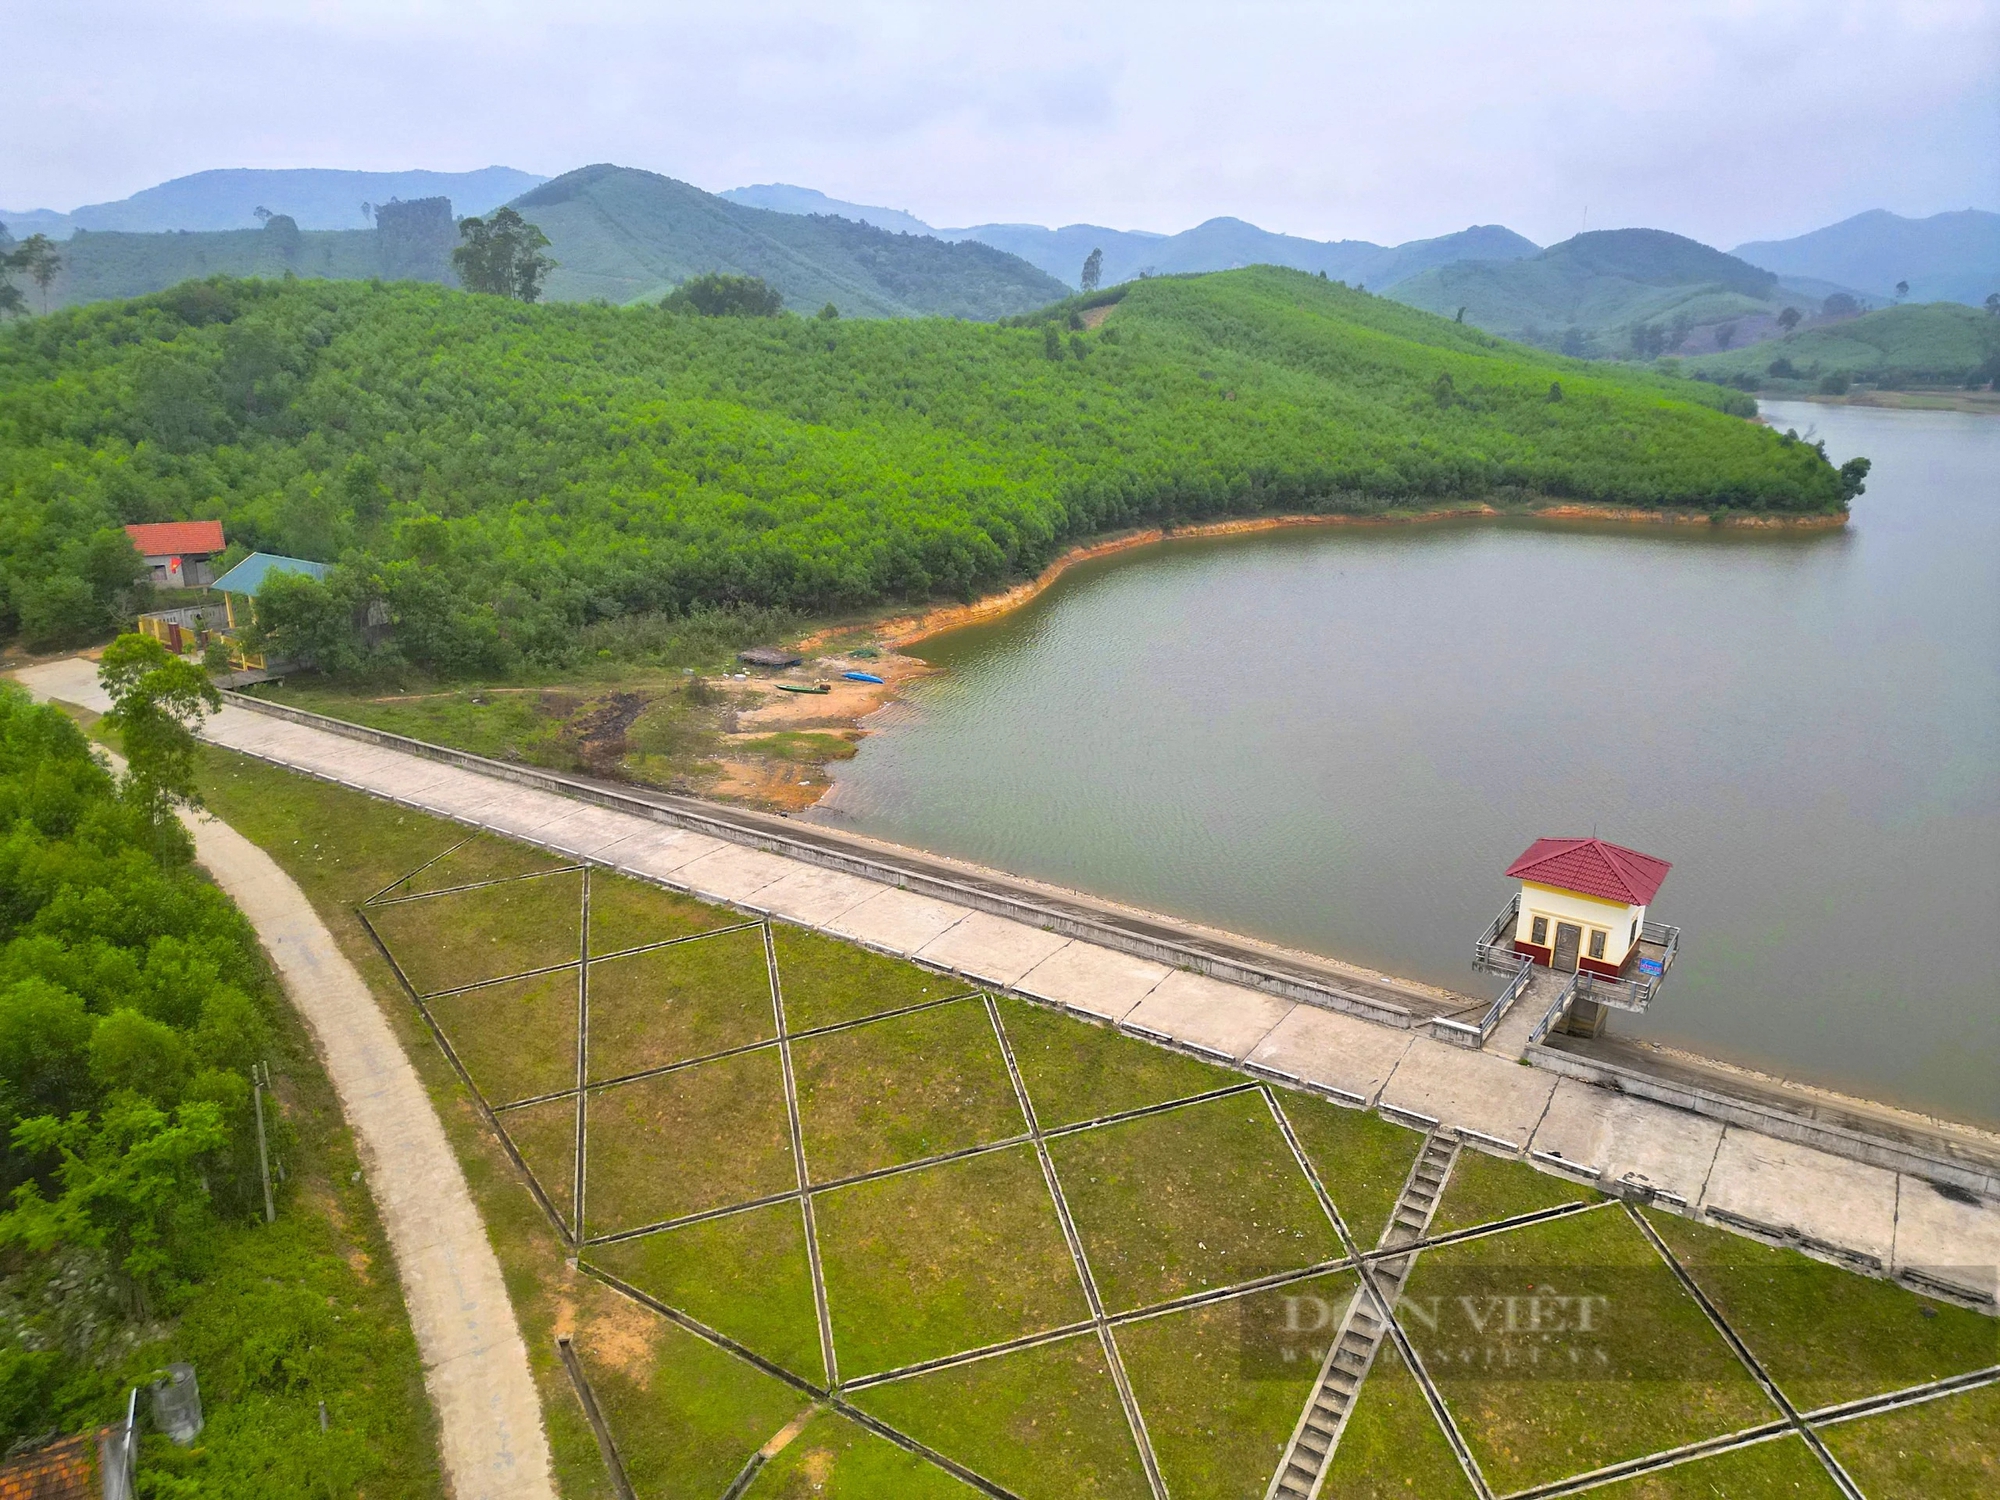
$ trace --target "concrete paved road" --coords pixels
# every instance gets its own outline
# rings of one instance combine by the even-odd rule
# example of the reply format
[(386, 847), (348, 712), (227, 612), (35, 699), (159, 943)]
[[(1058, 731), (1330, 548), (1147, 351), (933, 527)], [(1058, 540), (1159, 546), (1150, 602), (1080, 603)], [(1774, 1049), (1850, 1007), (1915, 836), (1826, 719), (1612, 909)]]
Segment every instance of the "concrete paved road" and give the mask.
[(553, 1500), (554, 1492), (538, 1394), (500, 1269), (452, 1148), (411, 1063), (365, 984), (296, 885), (264, 852), (225, 824), (202, 816), (190, 819), (198, 858), (253, 923), (295, 1006), (311, 1027), (362, 1154), (367, 1179), (385, 1226), (425, 1368), (426, 1387), (439, 1414), (444, 1467), (457, 1500)]
[[(452, 1148), (413, 1067), (365, 983), (298, 887), (268, 855), (230, 827), (208, 816), (188, 816), (198, 859), (253, 924), (291, 1001), (311, 1029), (358, 1145), (370, 1190), (380, 1212), (423, 1361), (427, 1389), (439, 1415), (443, 1467), (455, 1500), (555, 1500), (538, 1393), (502, 1275)], [(57, 696), (90, 707), (107, 707), (92, 678), (66, 681)]]
[[(1001, 984), (1068, 1009), (1339, 1091), (1357, 1104), (1401, 1109), (1474, 1134), (1490, 1148), (1562, 1162), (1611, 1184), (1630, 1178), (1683, 1198), (1697, 1214), (1710, 1207), (1892, 1268), (1934, 1267), (1972, 1294), (2000, 1299), (2000, 1204), (1942, 1197), (1928, 1183), (1730, 1126), (1711, 1125), (1677, 1110), (1526, 1069), (1503, 1047), (1472, 1053), (1428, 1037), (1166, 967), (941, 900), (826, 871), (782, 855), (664, 827), (657, 822), (232, 706), (209, 722), (206, 738), (447, 817), (599, 860), (644, 878), (951, 968), (985, 985)], [(18, 673), (38, 694), (101, 702), (89, 663), (58, 661)], [(1517, 1014), (1495, 1042), (1512, 1042), (1527, 1023)]]

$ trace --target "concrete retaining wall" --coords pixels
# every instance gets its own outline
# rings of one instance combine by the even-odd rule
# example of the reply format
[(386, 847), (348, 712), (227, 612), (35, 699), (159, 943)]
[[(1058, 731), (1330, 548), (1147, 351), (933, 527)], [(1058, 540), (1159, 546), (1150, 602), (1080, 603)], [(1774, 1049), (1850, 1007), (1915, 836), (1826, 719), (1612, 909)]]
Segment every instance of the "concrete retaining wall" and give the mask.
[(1959, 1188), (1991, 1198), (2000, 1198), (2000, 1168), (1923, 1149), (1914, 1143), (1853, 1130), (1780, 1108), (1532, 1043), (1523, 1055), (1531, 1065), (1572, 1079), (1652, 1101), (1878, 1167)]
[[(1401, 1007), (1122, 927), (1117, 922), (1044, 906), (1026, 897), (952, 879), (872, 854), (791, 836), (725, 810), (665, 805), (553, 771), (503, 762), (242, 694), (224, 693), (229, 702), (255, 712), (575, 799), (949, 902), (1240, 986), (1404, 1030), (1417, 1029), (1467, 1049), (1477, 1049), (1477, 1027), (1419, 1016)], [(1533, 1044), (1527, 1046), (1523, 1059), (1546, 1071), (1828, 1152), (1834, 1155), (2000, 1199), (2000, 1168), (1895, 1138), (1856, 1131), (1763, 1103)]]
[(1041, 906), (1029, 900), (898, 865), (891, 860), (790, 837), (751, 821), (733, 819), (725, 812), (667, 806), (545, 769), (508, 763), (235, 692), (222, 695), (233, 705), (362, 742), (370, 743), (630, 814), (950, 902), (1293, 1001), (1346, 1012), (1380, 1024), (1409, 1030), (1418, 1020), (1410, 1011), (1390, 1003), (1119, 927), (1117, 923)]

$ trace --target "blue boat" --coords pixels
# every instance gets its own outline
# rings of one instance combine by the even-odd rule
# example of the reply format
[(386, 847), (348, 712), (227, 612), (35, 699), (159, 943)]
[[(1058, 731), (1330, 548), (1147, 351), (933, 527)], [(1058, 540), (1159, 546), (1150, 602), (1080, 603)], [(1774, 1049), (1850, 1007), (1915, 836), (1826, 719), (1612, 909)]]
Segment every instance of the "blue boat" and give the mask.
[(859, 670), (850, 670), (841, 674), (845, 679), (860, 682), (876, 684), (883, 684), (885, 679), (877, 675)]

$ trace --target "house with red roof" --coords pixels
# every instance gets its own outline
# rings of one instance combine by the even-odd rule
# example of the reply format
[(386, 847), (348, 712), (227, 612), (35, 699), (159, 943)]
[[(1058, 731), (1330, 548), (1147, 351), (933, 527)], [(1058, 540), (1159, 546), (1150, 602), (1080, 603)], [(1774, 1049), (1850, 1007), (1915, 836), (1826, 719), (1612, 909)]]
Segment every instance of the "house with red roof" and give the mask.
[(222, 522), (209, 520), (126, 525), (125, 530), (138, 552), (144, 556), (154, 584), (159, 587), (182, 588), (204, 587), (215, 581), (212, 560), (226, 549)]
[(1505, 872), (1521, 882), (1513, 941), (1514, 951), (1545, 967), (1613, 979), (1622, 978), (1642, 957), (1647, 911), (1671, 867), (1667, 861), (1594, 838), (1538, 838)]
[(102, 1482), (101, 1475), (117, 1466), (113, 1453), (122, 1429), (108, 1426), (99, 1432), (63, 1438), (14, 1455), (0, 1464), (0, 1500), (99, 1500), (106, 1494), (130, 1494), (129, 1481), (119, 1490)]

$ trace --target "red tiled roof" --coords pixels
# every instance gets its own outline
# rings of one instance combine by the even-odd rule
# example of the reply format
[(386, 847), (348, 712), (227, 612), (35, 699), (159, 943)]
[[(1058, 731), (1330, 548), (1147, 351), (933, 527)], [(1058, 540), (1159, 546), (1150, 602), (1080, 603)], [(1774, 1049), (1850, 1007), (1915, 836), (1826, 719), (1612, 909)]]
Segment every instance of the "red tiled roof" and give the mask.
[(97, 1481), (97, 1447), (100, 1433), (69, 1437), (0, 1465), (0, 1500), (93, 1500), (101, 1493)]
[(220, 553), (225, 547), (223, 527), (219, 520), (204, 520), (128, 525), (124, 528), (139, 552), (147, 556), (206, 555)]
[(1672, 867), (1669, 862), (1594, 838), (1545, 838), (1539, 839), (1506, 870), (1507, 876), (1632, 905), (1649, 905)]

